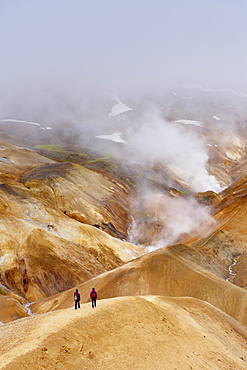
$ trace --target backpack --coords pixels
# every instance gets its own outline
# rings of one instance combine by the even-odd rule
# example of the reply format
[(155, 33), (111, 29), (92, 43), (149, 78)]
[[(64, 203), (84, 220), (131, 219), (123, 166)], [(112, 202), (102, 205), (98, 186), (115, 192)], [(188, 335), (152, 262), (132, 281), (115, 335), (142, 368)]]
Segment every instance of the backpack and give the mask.
[(78, 299), (78, 294), (74, 294), (74, 300), (77, 301)]
[(96, 291), (92, 291), (91, 296), (91, 298), (96, 298), (97, 296), (97, 295)]

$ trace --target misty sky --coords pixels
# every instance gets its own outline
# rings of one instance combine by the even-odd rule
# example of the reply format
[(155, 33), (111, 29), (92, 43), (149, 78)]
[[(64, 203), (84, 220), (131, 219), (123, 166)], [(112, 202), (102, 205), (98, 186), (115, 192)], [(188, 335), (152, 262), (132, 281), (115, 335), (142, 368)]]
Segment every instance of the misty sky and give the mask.
[(111, 91), (158, 88), (176, 84), (197, 83), (210, 87), (219, 88), (247, 89), (247, 24), (246, 20), (247, 2), (243, 0), (147, 0), (92, 0), (88, 1), (78, 0), (29, 0), (0, 0), (0, 67), (1, 93), (10, 96), (13, 92), (43, 88), (79, 89), (85, 86), (107, 89)]

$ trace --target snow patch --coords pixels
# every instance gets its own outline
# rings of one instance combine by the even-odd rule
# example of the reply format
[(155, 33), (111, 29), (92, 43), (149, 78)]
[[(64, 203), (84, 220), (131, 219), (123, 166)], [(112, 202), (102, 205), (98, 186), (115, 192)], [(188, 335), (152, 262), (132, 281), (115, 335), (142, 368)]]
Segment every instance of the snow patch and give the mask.
[(214, 119), (218, 121), (222, 120), (217, 116), (213, 116), (213, 120)]
[(46, 126), (42, 126), (40, 123), (27, 121), (23, 120), (11, 119), (4, 119), (0, 120), (0, 122), (2, 122), (19, 123), (17, 122), (22, 123), (38, 126), (40, 129), (47, 130), (51, 130), (52, 128), (53, 127)]
[(126, 143), (126, 141), (124, 141), (120, 136), (123, 134), (119, 132), (116, 132), (110, 135), (102, 135), (96, 136), (96, 138), (103, 139), (111, 140), (115, 142), (122, 143)]
[(181, 123), (187, 125), (203, 126), (204, 124), (205, 123), (201, 121), (197, 121), (185, 119), (182, 119), (174, 121), (177, 123)]
[(120, 100), (118, 97), (114, 98), (114, 99), (117, 103), (112, 107), (111, 111), (108, 116), (109, 117), (113, 117), (125, 112), (130, 111), (133, 109), (129, 107), (122, 102)]

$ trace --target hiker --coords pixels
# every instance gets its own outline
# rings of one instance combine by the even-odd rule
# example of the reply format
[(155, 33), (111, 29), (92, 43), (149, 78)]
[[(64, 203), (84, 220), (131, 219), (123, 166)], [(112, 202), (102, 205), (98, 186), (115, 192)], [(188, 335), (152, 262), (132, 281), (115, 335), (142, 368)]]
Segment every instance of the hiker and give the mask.
[(75, 305), (75, 309), (77, 309), (77, 307), (80, 308), (80, 292), (79, 294), (78, 289), (76, 289), (76, 291), (74, 293), (74, 299)]
[(95, 288), (92, 288), (91, 292), (90, 293), (90, 297), (92, 301), (92, 308), (96, 307), (97, 292), (96, 292)]

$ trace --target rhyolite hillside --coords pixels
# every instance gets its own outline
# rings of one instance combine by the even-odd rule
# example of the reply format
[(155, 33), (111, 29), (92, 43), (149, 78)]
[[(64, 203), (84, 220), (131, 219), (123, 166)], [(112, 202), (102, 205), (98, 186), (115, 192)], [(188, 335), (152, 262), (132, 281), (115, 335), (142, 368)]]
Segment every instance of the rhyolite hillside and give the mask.
[[(79, 366), (95, 369), (108, 368), (134, 368), (135, 363), (140, 370), (154, 367), (158, 369), (185, 368), (246, 368), (247, 282), (247, 160), (245, 131), (239, 126), (238, 134), (230, 136), (220, 127), (216, 129), (210, 121), (207, 127), (200, 126), (201, 133), (208, 140), (207, 172), (218, 182), (220, 190), (195, 191), (189, 180), (178, 174), (175, 167), (161, 161), (143, 162), (132, 156), (123, 143), (103, 141), (96, 145), (92, 137), (88, 146), (75, 126), (65, 135), (60, 126), (54, 127), (52, 134), (45, 129), (37, 135), (37, 127), (30, 127), (24, 132), (15, 122), (11, 127), (7, 124), (1, 124), (0, 163), (0, 275), (1, 369), (13, 369), (21, 363), (23, 369), (37, 368), (36, 359), (43, 368), (54, 369), (75, 368)], [(97, 310), (92, 310), (89, 303), (89, 291), (95, 285), (99, 295)], [(73, 292), (76, 286), (81, 294), (81, 309), (76, 313), (73, 307)], [(117, 129), (122, 130), (123, 120), (113, 117)], [(125, 114), (136, 123), (135, 112), (131, 111)], [(96, 329), (90, 322), (97, 322)], [(79, 328), (75, 335), (74, 327)]]

